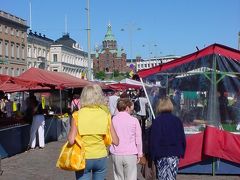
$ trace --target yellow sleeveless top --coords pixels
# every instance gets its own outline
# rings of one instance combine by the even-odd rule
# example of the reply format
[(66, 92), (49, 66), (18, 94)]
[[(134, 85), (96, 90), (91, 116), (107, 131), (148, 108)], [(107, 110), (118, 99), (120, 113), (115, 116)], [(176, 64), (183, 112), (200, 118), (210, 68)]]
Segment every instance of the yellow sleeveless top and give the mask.
[(91, 107), (85, 107), (81, 108), (78, 112), (73, 113), (73, 117), (75, 120), (78, 131), (80, 134), (82, 138), (84, 147), (85, 147), (85, 151), (86, 159), (92, 159), (101, 158), (107, 156), (107, 149), (105, 145), (103, 139), (103, 135), (107, 134), (107, 129), (108, 119), (110, 115), (111, 114), (105, 111), (102, 108), (95, 106)]

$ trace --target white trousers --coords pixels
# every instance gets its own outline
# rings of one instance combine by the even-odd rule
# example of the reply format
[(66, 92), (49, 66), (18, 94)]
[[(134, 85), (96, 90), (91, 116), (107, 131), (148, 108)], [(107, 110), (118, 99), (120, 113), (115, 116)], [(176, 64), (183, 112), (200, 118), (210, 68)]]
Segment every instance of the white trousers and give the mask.
[(38, 132), (39, 146), (40, 147), (45, 147), (44, 132), (45, 119), (44, 115), (34, 115), (33, 118), (33, 120), (30, 132), (30, 142), (29, 144), (31, 148), (35, 148), (36, 144), (36, 138)]
[(137, 155), (112, 155), (113, 166), (114, 176), (114, 180), (137, 180)]

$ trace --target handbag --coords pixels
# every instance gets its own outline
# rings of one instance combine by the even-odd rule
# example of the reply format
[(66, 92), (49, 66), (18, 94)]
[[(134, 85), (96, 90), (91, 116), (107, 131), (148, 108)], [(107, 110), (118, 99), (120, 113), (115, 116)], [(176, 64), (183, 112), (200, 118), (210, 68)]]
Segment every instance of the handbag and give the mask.
[(104, 143), (106, 146), (110, 146), (112, 143), (112, 138), (110, 129), (111, 121), (111, 116), (109, 113), (108, 119), (107, 130), (106, 135), (105, 133), (103, 140), (104, 138)]
[(67, 142), (64, 144), (61, 150), (61, 152), (57, 161), (56, 166), (57, 167), (64, 170), (74, 171), (78, 171), (84, 169), (85, 167), (85, 150), (83, 146), (81, 136), (79, 135), (77, 135), (75, 139), (75, 143), (72, 145), (71, 145)]
[[(62, 149), (56, 164), (57, 167), (64, 170), (75, 171), (83, 170), (84, 169), (86, 164), (85, 159), (85, 151), (82, 140), (80, 134), (77, 134), (76, 138), (75, 136), (75, 141), (73, 145), (71, 145), (67, 142), (63, 145)], [(78, 118), (78, 112), (74, 112), (76, 113), (73, 113), (73, 117), (76, 121)]]
[(140, 171), (143, 177), (147, 180), (155, 180), (156, 178), (156, 168), (153, 161), (149, 160), (151, 161), (147, 161), (145, 158), (146, 162), (144, 164), (143, 163)]

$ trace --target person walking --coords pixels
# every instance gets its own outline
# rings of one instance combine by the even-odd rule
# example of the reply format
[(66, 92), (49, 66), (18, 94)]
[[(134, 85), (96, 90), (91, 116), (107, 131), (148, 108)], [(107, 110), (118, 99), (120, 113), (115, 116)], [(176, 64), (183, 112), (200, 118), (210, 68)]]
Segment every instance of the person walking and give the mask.
[[(104, 136), (106, 135), (108, 126), (109, 118), (111, 122), (111, 115), (108, 109), (102, 90), (100, 86), (96, 84), (90, 85), (84, 87), (80, 97), (81, 105), (81, 109), (73, 114), (70, 131), (68, 136), (68, 140), (70, 145), (74, 144), (75, 138), (78, 134), (81, 136), (85, 150), (86, 166), (84, 170), (74, 172), (77, 180), (87, 180), (92, 178), (94, 180), (104, 180), (106, 174), (107, 162), (107, 148), (104, 142)], [(118, 138), (112, 125), (110, 123), (110, 129), (112, 138), (112, 142), (116, 145), (118, 144)]]
[(143, 155), (142, 150), (142, 143), (141, 128), (138, 119), (130, 115), (134, 109), (132, 101), (127, 98), (119, 98), (117, 105), (118, 112), (119, 111), (117, 115), (113, 117), (112, 123), (115, 130), (119, 139), (119, 146), (114, 145), (114, 144), (110, 146), (110, 151), (112, 155), (113, 168), (114, 174), (114, 180), (137, 180), (137, 164), (140, 160)]
[(120, 97), (119, 91), (116, 90), (113, 95), (109, 96), (109, 101), (108, 99), (109, 104), (109, 108), (112, 116), (116, 115), (118, 112), (116, 106), (117, 106), (117, 102)]
[(147, 116), (146, 115), (147, 110), (146, 108), (148, 104), (148, 101), (145, 95), (144, 91), (140, 91), (139, 98), (138, 96), (140, 106), (140, 110), (141, 111), (137, 112), (137, 114), (139, 117), (141, 123), (142, 133), (143, 139), (145, 139), (146, 123)]
[(164, 97), (160, 99), (156, 109), (158, 115), (153, 121), (151, 129), (150, 142), (150, 156), (154, 161), (157, 171), (157, 176), (158, 180), (172, 180), (176, 179), (177, 172), (178, 170), (179, 158), (184, 156), (185, 151), (186, 147), (186, 140), (182, 123), (180, 119), (171, 113), (173, 110), (173, 105), (169, 97)]
[(38, 100), (37, 102), (36, 95), (35, 97), (34, 95), (30, 97), (30, 104), (32, 112), (32, 116), (33, 118), (31, 127), (30, 132), (30, 139), (29, 148), (34, 149), (35, 149), (36, 143), (36, 138), (38, 132), (38, 136), (39, 144), (38, 142), (39, 148), (43, 149), (45, 147), (44, 130), (45, 123), (45, 119), (41, 103)]

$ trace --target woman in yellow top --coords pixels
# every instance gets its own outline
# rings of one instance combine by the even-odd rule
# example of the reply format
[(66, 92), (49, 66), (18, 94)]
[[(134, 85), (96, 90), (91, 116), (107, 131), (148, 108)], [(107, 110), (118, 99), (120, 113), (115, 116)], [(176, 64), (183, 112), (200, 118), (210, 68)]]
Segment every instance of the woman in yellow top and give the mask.
[[(82, 138), (85, 149), (86, 166), (84, 170), (78, 171), (76, 173), (76, 180), (88, 180), (92, 178), (94, 180), (103, 180), (105, 179), (107, 163), (107, 148), (104, 142), (104, 137), (107, 132), (109, 122), (111, 122), (111, 115), (106, 105), (102, 90), (100, 86), (96, 84), (89, 85), (84, 87), (80, 98), (81, 104), (81, 109), (74, 113), (78, 113), (77, 116), (73, 113), (73, 117), (77, 117), (72, 120), (71, 124), (71, 128), (68, 136), (68, 140), (70, 144), (74, 144), (75, 138), (79, 133)], [(112, 142), (114, 145), (118, 145), (118, 138), (114, 129), (111, 123), (110, 124), (110, 130), (112, 138)]]

